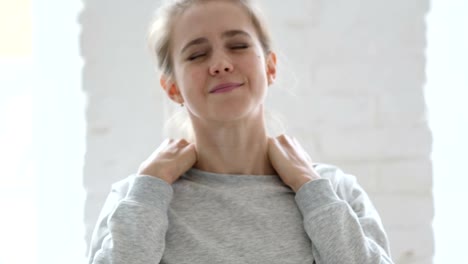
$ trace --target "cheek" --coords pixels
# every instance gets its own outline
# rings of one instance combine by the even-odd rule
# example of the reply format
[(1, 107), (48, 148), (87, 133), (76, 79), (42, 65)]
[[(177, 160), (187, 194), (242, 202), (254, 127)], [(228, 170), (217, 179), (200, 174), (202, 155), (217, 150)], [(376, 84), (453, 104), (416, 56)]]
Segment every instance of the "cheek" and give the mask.
[(192, 95), (194, 95), (204, 91), (204, 75), (202, 74), (202, 70), (196, 67), (188, 67), (180, 71), (181, 80), (182, 80), (181, 84), (183, 87), (182, 92), (186, 99), (190, 100), (192, 98), (197, 97)]
[(179, 75), (183, 81), (185, 85), (193, 86), (195, 81), (199, 79), (200, 79), (201, 72), (200, 67), (198, 67), (195, 65), (184, 65), (180, 70), (180, 75)]
[(256, 54), (255, 56), (251, 56), (248, 60), (246, 60), (245, 64), (250, 72), (251, 74), (255, 74), (255, 76), (254, 76), (257, 81), (261, 82), (265, 79), (266, 81), (266, 71), (265, 66), (264, 57)]
[(200, 82), (203, 78), (202, 70), (197, 68), (194, 68), (189, 71), (187, 75), (189, 79), (188, 80), (191, 84), (192, 85), (200, 84)]

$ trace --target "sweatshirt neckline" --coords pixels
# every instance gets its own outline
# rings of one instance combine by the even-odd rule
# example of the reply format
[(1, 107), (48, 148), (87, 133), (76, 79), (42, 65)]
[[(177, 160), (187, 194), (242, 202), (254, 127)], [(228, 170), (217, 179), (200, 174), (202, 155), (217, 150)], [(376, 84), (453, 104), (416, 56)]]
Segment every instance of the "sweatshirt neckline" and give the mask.
[(262, 175), (244, 174), (227, 174), (210, 172), (194, 168), (192, 168), (188, 171), (194, 174), (206, 176), (208, 175), (215, 176), (231, 176), (250, 177), (276, 177), (279, 175), (273, 175), (275, 174), (269, 175), (270, 174)]
[(260, 175), (238, 174), (223, 174), (205, 171), (194, 168), (190, 168), (184, 175), (184, 177), (198, 181), (215, 182), (226, 182), (230, 183), (239, 182), (251, 181), (256, 182), (274, 182), (281, 181), (278, 175)]

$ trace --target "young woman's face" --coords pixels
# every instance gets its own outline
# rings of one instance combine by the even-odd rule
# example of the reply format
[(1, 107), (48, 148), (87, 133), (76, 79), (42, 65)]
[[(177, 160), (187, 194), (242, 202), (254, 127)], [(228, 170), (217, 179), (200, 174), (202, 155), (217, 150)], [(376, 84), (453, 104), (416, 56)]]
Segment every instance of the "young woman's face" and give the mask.
[(174, 81), (192, 118), (215, 121), (230, 121), (243, 118), (262, 111), (263, 103), (270, 78), (274, 78), (275, 62), (274, 54), (270, 53), (266, 59), (260, 43), (254, 26), (245, 10), (235, 4), (224, 1), (210, 1), (187, 8), (185, 12), (176, 19), (171, 40), (171, 51), (174, 68)]

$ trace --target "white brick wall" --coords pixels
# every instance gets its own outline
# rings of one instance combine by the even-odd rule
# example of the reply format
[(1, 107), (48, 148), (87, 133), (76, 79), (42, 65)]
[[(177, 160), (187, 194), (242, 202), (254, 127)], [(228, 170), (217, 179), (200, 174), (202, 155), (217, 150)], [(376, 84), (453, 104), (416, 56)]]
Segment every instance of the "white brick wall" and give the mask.
[[(269, 108), (279, 112), (286, 119), (287, 131), (298, 138), (316, 161), (336, 164), (356, 176), (372, 198), (381, 215), (389, 236), (394, 260), (399, 264), (430, 264), (434, 250), (431, 223), (433, 218), (431, 148), (432, 138), (425, 119), (425, 105), (422, 87), (425, 81), (425, 29), (424, 18), (428, 10), (429, 0), (405, 1), (292, 0), (287, 2), (276, 0), (260, 0), (270, 23), (279, 57), (279, 80), (271, 89), (267, 104)], [(161, 141), (163, 117), (162, 93), (158, 92), (157, 77), (152, 72), (149, 58), (144, 49), (144, 35), (151, 12), (159, 1), (145, 0), (136, 5), (127, 1), (117, 1), (104, 5), (98, 1), (88, 1), (81, 17), (83, 27), (82, 44), (85, 61), (84, 76), (84, 88), (89, 94), (88, 119), (88, 141), (84, 184), (89, 193), (86, 210), (87, 238), (97, 218), (97, 214), (111, 183), (135, 171), (138, 165)]]

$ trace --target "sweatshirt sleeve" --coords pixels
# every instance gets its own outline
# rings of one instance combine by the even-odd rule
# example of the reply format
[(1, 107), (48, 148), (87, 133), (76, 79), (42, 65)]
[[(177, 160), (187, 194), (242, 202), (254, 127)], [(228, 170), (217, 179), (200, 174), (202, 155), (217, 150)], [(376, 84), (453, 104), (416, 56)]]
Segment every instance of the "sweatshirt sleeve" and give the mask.
[(331, 264), (335, 263), (348, 264), (388, 264), (392, 263), (387, 237), (383, 228), (379, 215), (365, 192), (358, 184), (354, 176), (345, 174), (337, 169), (336, 185), (334, 190), (331, 179), (324, 178), (307, 182), (298, 191), (295, 198), (304, 220), (304, 227), (312, 243), (312, 252), (317, 264)]
[(98, 220), (92, 237), (89, 258), (89, 264), (138, 264), (159, 263), (162, 257), (165, 246), (165, 235), (167, 231), (168, 225), (167, 211), (173, 194), (172, 186), (161, 179), (155, 177), (143, 175), (133, 176), (129, 177), (128, 187), (126, 191), (114, 186), (105, 203)]

